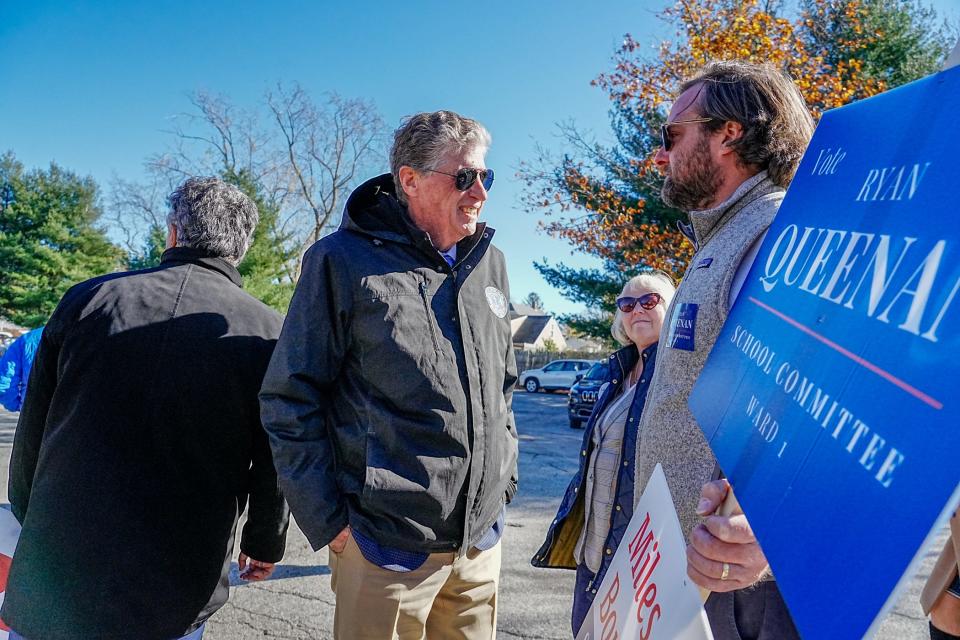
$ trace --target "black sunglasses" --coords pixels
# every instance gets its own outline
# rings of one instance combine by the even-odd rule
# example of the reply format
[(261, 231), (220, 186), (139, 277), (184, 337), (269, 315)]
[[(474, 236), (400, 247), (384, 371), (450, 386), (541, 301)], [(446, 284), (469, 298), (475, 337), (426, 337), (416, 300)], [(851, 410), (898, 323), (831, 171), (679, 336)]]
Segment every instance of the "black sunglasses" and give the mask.
[(670, 151), (673, 144), (672, 136), (669, 130), (670, 126), (693, 123), (701, 123), (711, 121), (715, 119), (711, 117), (700, 117), (692, 119), (663, 123), (660, 128), (661, 144), (664, 151)]
[(485, 190), (489, 191), (494, 181), (494, 171), (490, 169), (461, 168), (454, 174), (441, 171), (428, 169), (428, 171), (445, 175), (455, 178), (455, 188), (460, 191), (465, 191), (471, 188), (478, 177)]
[(664, 299), (659, 293), (651, 292), (638, 297), (621, 297), (616, 300), (616, 304), (622, 313), (631, 313), (635, 308), (639, 304), (642, 309), (649, 310), (653, 309)]

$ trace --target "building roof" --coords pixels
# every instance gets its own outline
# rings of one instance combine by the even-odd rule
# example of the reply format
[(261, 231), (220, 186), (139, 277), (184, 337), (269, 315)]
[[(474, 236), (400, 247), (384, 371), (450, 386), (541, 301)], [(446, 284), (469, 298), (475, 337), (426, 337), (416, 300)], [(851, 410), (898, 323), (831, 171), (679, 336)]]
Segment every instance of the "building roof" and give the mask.
[(548, 324), (552, 319), (550, 315), (527, 316), (516, 330), (511, 340), (515, 343), (535, 343)]
[(537, 309), (528, 305), (520, 303), (510, 303), (510, 311), (512, 317), (533, 316), (550, 317), (549, 313), (541, 309)]

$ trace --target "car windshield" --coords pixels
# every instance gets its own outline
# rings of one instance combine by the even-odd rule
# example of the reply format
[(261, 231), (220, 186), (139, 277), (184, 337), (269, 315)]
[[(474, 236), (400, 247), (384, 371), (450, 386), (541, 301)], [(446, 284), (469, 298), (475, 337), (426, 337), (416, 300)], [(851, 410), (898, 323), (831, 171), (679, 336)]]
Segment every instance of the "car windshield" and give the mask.
[(607, 375), (607, 367), (603, 364), (596, 362), (584, 376), (583, 379), (588, 380), (605, 380)]

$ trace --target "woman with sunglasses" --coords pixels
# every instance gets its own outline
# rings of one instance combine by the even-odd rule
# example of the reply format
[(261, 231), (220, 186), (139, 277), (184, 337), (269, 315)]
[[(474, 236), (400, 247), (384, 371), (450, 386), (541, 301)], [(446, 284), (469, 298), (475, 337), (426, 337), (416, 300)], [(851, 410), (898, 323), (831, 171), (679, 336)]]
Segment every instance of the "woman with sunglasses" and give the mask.
[(544, 543), (531, 562), (538, 567), (577, 569), (571, 618), (573, 635), (577, 635), (606, 571), (633, 513), (634, 465), (637, 429), (655, 364), (657, 346), (666, 311), (675, 290), (672, 279), (659, 270), (646, 270), (627, 282), (619, 296), (611, 333), (624, 348), (609, 356), (610, 381), (603, 386), (587, 424), (579, 456), (580, 466), (570, 483)]

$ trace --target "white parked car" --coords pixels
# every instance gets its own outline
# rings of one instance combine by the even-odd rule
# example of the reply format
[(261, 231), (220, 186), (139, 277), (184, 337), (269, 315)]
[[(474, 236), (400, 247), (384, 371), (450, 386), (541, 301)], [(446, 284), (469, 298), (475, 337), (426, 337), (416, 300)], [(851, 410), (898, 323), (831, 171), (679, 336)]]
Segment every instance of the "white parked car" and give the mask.
[(541, 389), (548, 390), (562, 389), (567, 390), (584, 374), (585, 374), (596, 361), (588, 360), (557, 360), (549, 363), (542, 368), (526, 370), (519, 375), (519, 383), (527, 392), (534, 393)]

